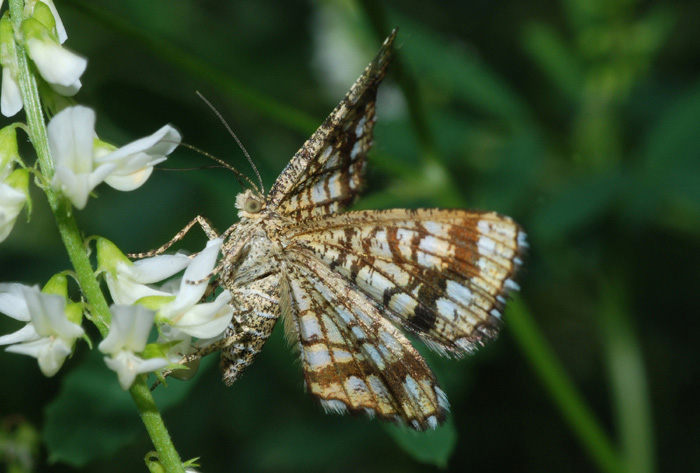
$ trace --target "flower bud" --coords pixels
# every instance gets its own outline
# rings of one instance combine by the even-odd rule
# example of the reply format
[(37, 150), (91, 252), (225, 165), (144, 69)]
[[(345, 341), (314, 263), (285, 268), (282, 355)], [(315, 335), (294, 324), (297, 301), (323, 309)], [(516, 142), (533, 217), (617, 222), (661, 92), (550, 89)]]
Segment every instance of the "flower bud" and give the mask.
[(23, 103), (16, 74), (18, 70), (13, 25), (7, 13), (0, 20), (0, 64), (2, 67), (2, 89), (0, 99), (0, 110), (3, 115), (9, 117), (14, 115), (22, 109)]
[(11, 125), (0, 129), (0, 182), (4, 181), (12, 171), (15, 162), (19, 162), (21, 161), (18, 150), (15, 126)]
[(79, 78), (85, 70), (87, 65), (86, 59), (62, 47), (53, 32), (49, 30), (45, 24), (34, 17), (30, 17), (22, 22), (22, 30), (29, 55), (35, 64), (42, 78), (59, 94), (70, 96), (75, 95), (81, 86)]
[(29, 202), (28, 188), (29, 176), (29, 171), (25, 169), (18, 169), (10, 173), (0, 184), (0, 242), (5, 240), (13, 227), (18, 216), (26, 203)]

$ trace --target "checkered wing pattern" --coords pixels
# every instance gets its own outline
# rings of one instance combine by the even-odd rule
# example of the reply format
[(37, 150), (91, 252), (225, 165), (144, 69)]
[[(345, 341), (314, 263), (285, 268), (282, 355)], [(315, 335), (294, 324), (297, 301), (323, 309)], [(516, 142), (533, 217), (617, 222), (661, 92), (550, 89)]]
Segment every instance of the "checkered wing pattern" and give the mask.
[(471, 211), (430, 209), (416, 210), (395, 209), (386, 211), (366, 211), (309, 219), (294, 226), (287, 232), (298, 251), (312, 255), (337, 275), (348, 281), (348, 286), (366, 296), (383, 315), (420, 336), (430, 347), (442, 352), (458, 355), (470, 352), (496, 334), (508, 292), (518, 287), (512, 278), (521, 263), (520, 255), (526, 245), (524, 232), (509, 218), (493, 213)]
[(439, 209), (368, 211), (340, 213), (361, 191), (367, 151), (371, 146), (377, 88), (386, 73), (395, 31), (341, 103), (291, 160), (274, 185), (264, 202), (249, 189), (235, 199), (241, 221), (226, 231), (219, 283), (233, 294), (234, 318), (224, 338), (207, 349), (221, 349), (225, 382), (231, 384), (252, 361), (270, 335), (279, 314), (283, 317), (288, 333), (299, 347), (307, 389), (330, 411), (366, 413), (420, 430), (435, 427), (444, 421), (448, 407), (446, 397), (422, 356), (411, 345), (399, 328), (413, 332), (439, 353), (458, 355), (467, 354), (496, 335), (508, 292), (519, 287), (514, 281), (526, 243), (523, 231), (510, 218), (490, 212)]
[(339, 210), (352, 203), (362, 188), (367, 153), (372, 144), (372, 133), (375, 120), (375, 105), (377, 88), (387, 72), (395, 31), (385, 41), (379, 53), (352, 87), (350, 91), (319, 128), (295, 155), (279, 177), (270, 192), (267, 203), (269, 209), (297, 220), (301, 220), (310, 216), (330, 214)]
[(290, 320), (285, 321), (294, 326), (287, 332), (294, 334), (298, 340), (307, 388), (318, 399), (326, 410), (341, 413), (345, 412), (364, 413), (397, 423), (408, 425), (417, 430), (435, 427), (444, 420), (448, 408), (447, 399), (425, 361), (409, 342), (383, 315), (380, 305), (353, 287), (352, 283), (303, 250), (291, 250), (287, 255), (290, 266)]

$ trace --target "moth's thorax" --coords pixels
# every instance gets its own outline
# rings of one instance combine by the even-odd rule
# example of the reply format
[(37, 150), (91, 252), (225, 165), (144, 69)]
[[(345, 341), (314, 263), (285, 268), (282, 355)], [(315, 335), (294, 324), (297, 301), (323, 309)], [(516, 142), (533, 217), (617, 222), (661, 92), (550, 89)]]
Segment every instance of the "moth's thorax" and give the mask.
[(222, 245), (224, 264), (221, 280), (225, 286), (233, 286), (240, 287), (271, 273), (279, 270), (278, 264), (279, 246), (277, 242), (268, 235), (267, 223), (269, 219), (245, 219), (237, 224), (238, 231)]

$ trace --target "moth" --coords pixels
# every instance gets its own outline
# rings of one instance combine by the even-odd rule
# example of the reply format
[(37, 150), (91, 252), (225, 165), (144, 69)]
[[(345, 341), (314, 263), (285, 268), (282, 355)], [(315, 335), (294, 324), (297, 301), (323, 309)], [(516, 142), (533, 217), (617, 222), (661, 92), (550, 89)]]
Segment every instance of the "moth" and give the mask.
[[(363, 186), (368, 149), (372, 146), (377, 90), (387, 71), (395, 37), (395, 29), (342, 101), (290, 161), (267, 194), (255, 186), (237, 195), (235, 205), (240, 220), (225, 231), (216, 284), (232, 292), (233, 318), (222, 339), (206, 351), (221, 350), (220, 364), (224, 382), (230, 386), (253, 361), (281, 317), (288, 337), (299, 349), (306, 388), (328, 412), (363, 413), (419, 430), (434, 428), (444, 421), (449, 407), (447, 398), (424, 359), (399, 329), (410, 331), (439, 353), (458, 356), (470, 353), (497, 334), (508, 292), (518, 288), (515, 279), (526, 243), (525, 233), (512, 219), (492, 212), (432, 209), (342, 212), (356, 199)], [(198, 215), (182, 233), (198, 222), (211, 240), (219, 236), (204, 218)]]

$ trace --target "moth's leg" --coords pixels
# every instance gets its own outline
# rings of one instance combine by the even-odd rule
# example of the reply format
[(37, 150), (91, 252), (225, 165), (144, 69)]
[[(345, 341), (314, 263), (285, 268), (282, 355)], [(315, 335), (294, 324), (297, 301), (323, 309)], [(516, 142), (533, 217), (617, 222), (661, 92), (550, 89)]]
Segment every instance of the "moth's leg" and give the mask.
[[(223, 268), (225, 264), (225, 260), (223, 260), (207, 275), (199, 280), (186, 280), (186, 284), (197, 285), (204, 283), (209, 280), (213, 277), (219, 274)], [(215, 285), (214, 289), (219, 285), (218, 282)], [(213, 290), (208, 293), (210, 295)]]
[[(192, 352), (182, 357), (178, 362), (179, 365), (187, 365), (197, 361), (206, 356), (221, 350), (226, 344), (226, 340), (222, 339), (211, 344), (200, 348), (197, 348)], [(167, 370), (162, 373), (162, 380), (170, 376), (176, 371), (180, 372), (183, 370)], [(153, 391), (161, 382), (161, 379), (157, 379), (149, 390)], [(198, 364), (189, 368), (194, 370), (191, 376), (195, 375), (199, 366)], [(180, 378), (183, 380), (189, 380), (190, 376)]]
[(155, 256), (162, 253), (175, 243), (182, 239), (195, 224), (198, 222), (210, 241), (219, 237), (218, 233), (213, 228), (209, 221), (204, 217), (199, 215), (190, 222), (172, 239), (157, 249), (141, 253), (132, 253), (127, 256), (133, 259), (137, 259)]

